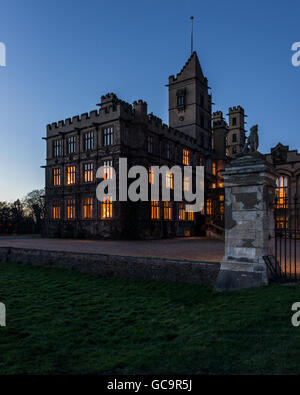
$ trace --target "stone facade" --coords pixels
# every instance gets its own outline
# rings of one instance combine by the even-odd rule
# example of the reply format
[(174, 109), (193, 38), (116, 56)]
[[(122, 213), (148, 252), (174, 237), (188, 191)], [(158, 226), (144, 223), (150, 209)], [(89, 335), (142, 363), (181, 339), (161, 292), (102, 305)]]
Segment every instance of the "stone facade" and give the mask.
[(282, 176), (286, 178), (286, 195), (290, 206), (293, 202), (294, 197), (297, 197), (299, 204), (300, 200), (300, 155), (297, 150), (290, 150), (288, 145), (287, 147), (280, 143), (279, 143), (273, 148), (271, 148), (271, 152), (265, 155), (266, 160), (275, 168), (278, 173), (278, 177)]
[[(194, 52), (178, 75), (169, 77), (169, 126), (163, 124), (162, 120), (147, 111), (147, 103), (141, 100), (136, 101), (132, 105), (121, 100), (113, 92), (101, 97), (100, 109), (51, 124), (47, 125), (47, 162), (45, 167), (46, 183), (46, 235), (52, 237), (124, 238), (137, 238), (146, 239), (166, 237), (204, 235), (208, 224), (222, 225), (222, 198), (222, 178), (221, 171), (224, 167), (225, 149), (217, 151), (213, 149), (213, 145), (219, 146), (219, 139), (224, 140), (224, 135), (214, 132), (211, 126), (211, 96), (196, 53)], [(151, 202), (113, 202), (108, 208), (96, 200), (96, 170), (108, 162), (116, 171), (118, 180), (118, 167), (120, 158), (128, 158), (128, 166), (139, 165), (149, 168), (154, 165), (171, 167), (175, 165), (183, 166), (186, 162), (184, 157), (188, 156), (188, 163), (192, 166), (205, 165), (205, 191), (206, 205), (203, 211), (190, 218), (187, 213), (179, 214), (182, 204), (171, 201), (171, 218), (165, 218), (163, 202), (159, 202), (159, 218), (152, 218)], [(103, 209), (109, 210), (103, 215)]]
[[(169, 98), (169, 126), (163, 124), (162, 120), (147, 111), (147, 103), (141, 100), (135, 101), (132, 105), (121, 100), (113, 92), (101, 97), (100, 109), (47, 125), (47, 156), (45, 169), (46, 181), (46, 235), (52, 237), (122, 238), (145, 239), (180, 236), (209, 235), (222, 238), (224, 234), (224, 203), (225, 199), (222, 172), (227, 161), (239, 156), (245, 141), (245, 111), (241, 106), (229, 107), (228, 122), (224, 119), (221, 111), (212, 112), (212, 100), (207, 80), (203, 73), (197, 54), (194, 52), (177, 75), (171, 75), (168, 82)], [(118, 179), (119, 158), (128, 158), (128, 166), (139, 165), (149, 168), (154, 165), (171, 167), (175, 165), (183, 166), (186, 152), (190, 166), (204, 165), (205, 169), (205, 207), (201, 213), (196, 213), (193, 218), (178, 213), (183, 206), (171, 200), (171, 218), (165, 218), (163, 201), (158, 203), (158, 218), (152, 218), (151, 202), (114, 202), (106, 207), (107, 213), (103, 216), (103, 206), (96, 198), (96, 170), (105, 164), (111, 166), (116, 170)], [(279, 144), (265, 157), (280, 173), (289, 177), (289, 197), (300, 189), (300, 155)], [(91, 215), (85, 216), (89, 209)]]
[(216, 288), (220, 290), (227, 289), (236, 289), (253, 286), (266, 285), (268, 281), (267, 269), (263, 257), (268, 255), (272, 255), (274, 235), (273, 201), (277, 175), (273, 167), (265, 159), (259, 152), (238, 157), (229, 163), (224, 171), (225, 201), (225, 254), (218, 277)]

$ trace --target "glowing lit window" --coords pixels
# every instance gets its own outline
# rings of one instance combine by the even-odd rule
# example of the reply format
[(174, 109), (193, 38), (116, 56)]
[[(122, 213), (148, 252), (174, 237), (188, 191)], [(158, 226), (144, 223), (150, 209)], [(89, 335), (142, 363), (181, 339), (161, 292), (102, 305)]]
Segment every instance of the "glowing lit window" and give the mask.
[(58, 202), (54, 202), (52, 206), (52, 218), (55, 219), (60, 219), (61, 217), (61, 207), (59, 203)]
[(173, 191), (174, 187), (174, 174), (172, 172), (168, 171), (166, 173), (166, 188), (168, 189), (172, 189)]
[(108, 127), (103, 130), (103, 143), (104, 147), (109, 146), (114, 144), (114, 132), (113, 127)]
[(151, 201), (151, 219), (156, 220), (160, 219), (160, 210), (159, 201)]
[(76, 177), (76, 170), (75, 166), (67, 166), (67, 185), (71, 185), (75, 184), (76, 179), (75, 175)]
[(289, 225), (289, 221), (288, 217), (276, 217), (276, 227), (278, 230), (281, 229), (288, 229)]
[(212, 189), (216, 189), (216, 183), (212, 183), (211, 186)]
[(211, 215), (212, 213), (212, 203), (211, 199), (208, 199), (206, 202), (206, 213), (207, 215)]
[(223, 188), (224, 187), (224, 183), (223, 182), (219, 182), (218, 185), (219, 188)]
[(68, 199), (67, 202), (67, 219), (74, 219), (75, 217), (75, 199)]
[(215, 175), (216, 175), (216, 162), (212, 162), (212, 174)]
[(84, 182), (86, 183), (93, 182), (94, 180), (94, 168), (93, 163), (86, 163), (88, 164), (84, 164)]
[(185, 149), (183, 149), (183, 165), (189, 166), (190, 164), (190, 154), (189, 150)]
[(93, 198), (89, 197), (88, 198), (84, 198), (83, 203), (83, 218), (85, 219), (89, 219), (93, 218)]
[(171, 202), (167, 201), (165, 201), (164, 204), (164, 219), (167, 220), (171, 220), (172, 218), (172, 207)]
[(194, 212), (190, 212), (188, 211), (187, 213), (188, 221), (194, 221)]
[(179, 203), (179, 212), (178, 216), (179, 220), (183, 220), (184, 222), (185, 218), (185, 207), (184, 203)]
[(112, 179), (112, 170), (113, 172), (112, 164), (112, 160), (107, 160), (109, 161), (105, 161), (103, 162), (104, 170), (104, 179)]
[(60, 168), (57, 168), (53, 169), (53, 185), (56, 186), (60, 186), (61, 184), (61, 170)]
[(220, 214), (223, 215), (224, 213), (224, 195), (220, 195), (219, 198), (220, 205), (219, 208)]
[(101, 218), (104, 219), (108, 219), (112, 218), (113, 211), (112, 202), (112, 197), (106, 197), (102, 203), (101, 204)]
[(154, 173), (151, 167), (149, 170), (148, 177), (149, 175), (149, 182), (150, 184), (154, 184)]
[(275, 194), (277, 201), (276, 209), (277, 208), (281, 208), (288, 207), (288, 177), (284, 176), (281, 176), (277, 178), (276, 183), (276, 187)]

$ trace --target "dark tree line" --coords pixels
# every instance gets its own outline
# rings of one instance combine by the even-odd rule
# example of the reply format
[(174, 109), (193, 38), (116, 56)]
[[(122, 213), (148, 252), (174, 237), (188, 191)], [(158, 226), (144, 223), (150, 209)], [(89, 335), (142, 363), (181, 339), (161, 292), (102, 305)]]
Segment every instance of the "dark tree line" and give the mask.
[(0, 234), (9, 234), (16, 233), (20, 234), (25, 233), (41, 233), (43, 229), (43, 223), (45, 212), (45, 200), (44, 196), (45, 192), (42, 188), (41, 190), (35, 190), (27, 194), (24, 199), (20, 200), (19, 199), (12, 203), (4, 202), (0, 202)]

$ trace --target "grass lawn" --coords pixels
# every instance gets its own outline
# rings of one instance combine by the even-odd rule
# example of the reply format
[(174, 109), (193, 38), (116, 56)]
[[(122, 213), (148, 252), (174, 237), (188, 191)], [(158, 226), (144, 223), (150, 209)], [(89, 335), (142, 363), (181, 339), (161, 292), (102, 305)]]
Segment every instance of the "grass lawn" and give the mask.
[(300, 286), (274, 286), (228, 293), (215, 293), (203, 286), (107, 279), (65, 270), (38, 268), (20, 264), (0, 263), (0, 301), (7, 305), (7, 327), (0, 327), (0, 374), (45, 374), (84, 373), (139, 374), (149, 373), (158, 374), (252, 374), (256, 373), (277, 374), (300, 373), (300, 329), (291, 326), (291, 305), (300, 299)]

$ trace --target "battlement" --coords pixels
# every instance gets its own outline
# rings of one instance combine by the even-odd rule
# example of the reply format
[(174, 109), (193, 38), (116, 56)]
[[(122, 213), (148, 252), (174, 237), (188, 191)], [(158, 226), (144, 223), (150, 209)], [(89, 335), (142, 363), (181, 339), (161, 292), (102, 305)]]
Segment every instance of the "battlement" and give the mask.
[(118, 100), (118, 98), (116, 94), (114, 93), (107, 93), (106, 95), (102, 95), (101, 98), (101, 104), (102, 104), (113, 101)]
[(142, 100), (143, 99), (139, 99), (139, 100), (133, 102), (133, 104), (134, 106), (139, 105), (147, 105), (147, 102)]
[(108, 93), (105, 95), (101, 96), (101, 103), (97, 104), (102, 108), (107, 108), (109, 103), (110, 104), (113, 106), (108, 107), (114, 109), (115, 111), (115, 105), (119, 104), (120, 105), (122, 106), (125, 111), (132, 111), (132, 105), (127, 102), (123, 101), (124, 100), (119, 99), (115, 93)]
[(159, 125), (162, 125), (163, 123), (162, 119), (156, 116), (151, 112), (152, 113), (148, 114), (148, 120), (151, 122), (153, 122)]
[(223, 119), (223, 115), (222, 111), (215, 111), (213, 114), (213, 119), (215, 119), (219, 118)]
[(64, 120), (61, 120), (57, 122), (53, 122), (53, 123), (47, 125), (47, 131), (52, 131), (56, 129), (60, 129), (71, 126), (78, 127), (80, 127), (78, 125), (80, 122), (99, 117), (99, 111), (95, 110), (90, 111), (92, 112), (87, 113), (87, 112), (80, 115), (73, 116), (72, 118), (68, 118)]
[(112, 93), (109, 93), (101, 97), (101, 104), (97, 104), (102, 108), (99, 110), (94, 110), (78, 115), (56, 122), (47, 125), (47, 132), (53, 131), (60, 132), (69, 131), (71, 127), (76, 128), (84, 128), (89, 126), (88, 123), (101, 122), (102, 118), (108, 114), (116, 111), (121, 109), (126, 112), (132, 114), (133, 109), (132, 105), (118, 98), (116, 94)]
[(229, 114), (238, 112), (243, 113), (244, 113), (244, 109), (239, 105), (238, 106), (230, 107), (229, 108)]
[(163, 123), (162, 119), (156, 116), (152, 113), (151, 113), (149, 114), (148, 114), (146, 119), (149, 124), (150, 127), (151, 125), (155, 127), (156, 128), (152, 130), (155, 132), (161, 133), (166, 136), (166, 132), (168, 134), (167, 138), (168, 137), (181, 142), (182, 143), (186, 142), (187, 140), (191, 145), (195, 145), (197, 144), (197, 140), (189, 136), (183, 132), (176, 129), (168, 126), (167, 124)]

